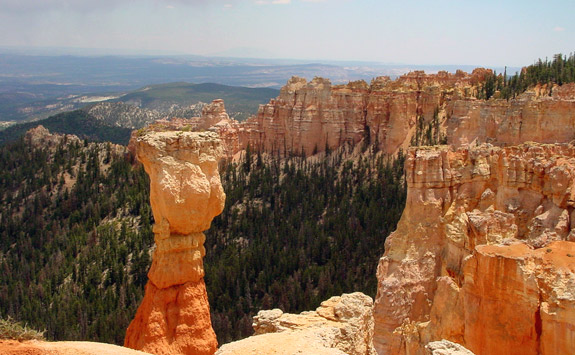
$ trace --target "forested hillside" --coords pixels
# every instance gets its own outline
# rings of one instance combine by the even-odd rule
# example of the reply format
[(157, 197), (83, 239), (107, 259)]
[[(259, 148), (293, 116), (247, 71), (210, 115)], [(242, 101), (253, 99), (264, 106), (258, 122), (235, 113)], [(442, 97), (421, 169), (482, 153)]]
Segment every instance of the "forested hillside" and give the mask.
[(21, 138), (17, 143), (0, 148), (0, 271), (0, 318), (10, 316), (41, 330), (45, 329), (47, 339), (70, 340), (88, 339), (97, 341), (122, 343), (123, 334), (141, 299), (150, 261), (149, 250), (152, 244), (151, 225), (147, 177), (142, 168), (132, 166), (129, 158), (124, 155), (125, 149), (106, 143), (89, 143), (78, 140), (63, 140), (53, 147), (43, 141), (35, 147)]
[(133, 104), (141, 108), (157, 110), (161, 112), (168, 112), (173, 110), (174, 106), (182, 108), (182, 109), (200, 102), (208, 103), (217, 98), (222, 99), (226, 102), (226, 109), (231, 118), (241, 121), (256, 113), (260, 104), (266, 104), (270, 99), (274, 98), (279, 94), (279, 90), (270, 88), (252, 88), (209, 83), (194, 84), (182, 82), (171, 83), (158, 85), (152, 85), (129, 93), (117, 99), (112, 102), (122, 102), (128, 104)]
[(575, 56), (573, 53), (568, 56), (561, 54), (555, 54), (552, 60), (544, 59), (546, 60), (539, 59), (533, 64), (526, 67), (512, 76), (508, 76), (507, 72), (497, 74), (495, 71), (492, 76), (488, 77), (480, 93), (479, 98), (484, 99), (490, 99), (496, 92), (500, 93), (501, 98), (510, 99), (526, 91), (527, 89), (536, 85), (548, 85), (550, 95), (552, 84), (559, 85), (575, 82)]
[[(64, 340), (89, 340), (120, 343), (142, 297), (153, 243), (147, 176), (125, 151), (112, 144), (62, 140), (56, 147), (44, 144), (32, 146), (23, 139), (0, 149), (0, 271), (0, 319), (9, 316), (46, 332), (47, 339)], [(376, 288), (375, 268), (382, 253), (386, 236), (393, 230), (403, 208), (405, 197), (401, 157), (394, 161), (368, 150), (362, 154), (347, 152), (343, 148), (322, 158), (293, 157), (281, 161), (250, 152), (243, 163), (222, 166), (222, 181), (227, 194), (226, 208), (207, 233), (205, 267), (214, 327), (221, 343), (251, 334), (251, 317), (261, 309), (278, 307), (291, 312), (313, 309), (330, 296), (358, 290), (374, 296)]]
[(361, 291), (375, 297), (376, 289), (376, 265), (384, 250), (384, 240), (394, 229), (404, 207), (406, 194), (403, 182), (403, 157), (391, 160), (379, 154), (349, 155), (343, 148), (334, 153), (315, 159), (293, 157), (286, 160), (266, 159), (248, 152), (246, 160), (239, 166), (230, 165), (223, 171), (222, 180), (227, 196), (225, 209), (221, 216), (216, 218), (207, 234), (205, 266), (207, 287), (213, 316), (212, 322), (220, 343), (251, 335), (251, 317), (261, 309), (280, 308), (288, 313), (315, 309), (324, 299), (346, 292)]
[(52, 132), (72, 134), (95, 141), (108, 142), (127, 145), (132, 130), (128, 128), (119, 127), (107, 124), (98, 120), (85, 110), (77, 110), (58, 114), (43, 120), (35, 122), (30, 122), (12, 126), (4, 130), (0, 131), (0, 145), (15, 141), (28, 130), (41, 124)]

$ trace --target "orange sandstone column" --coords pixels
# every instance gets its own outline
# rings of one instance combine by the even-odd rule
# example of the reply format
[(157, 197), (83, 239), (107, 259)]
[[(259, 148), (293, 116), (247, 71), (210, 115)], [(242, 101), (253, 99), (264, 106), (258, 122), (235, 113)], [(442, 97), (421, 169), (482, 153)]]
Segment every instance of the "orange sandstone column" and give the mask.
[(143, 300), (127, 331), (124, 346), (156, 354), (192, 354), (211, 355), (217, 350), (217, 340), (211, 325), (209, 306), (204, 280), (203, 258), (205, 236), (202, 232), (209, 228), (213, 218), (223, 211), (225, 196), (218, 171), (218, 161), (223, 153), (217, 133), (210, 132), (157, 131), (152, 128), (133, 136), (131, 144), (136, 147), (136, 154), (150, 177), (150, 201), (155, 222), (154, 229), (156, 247)]

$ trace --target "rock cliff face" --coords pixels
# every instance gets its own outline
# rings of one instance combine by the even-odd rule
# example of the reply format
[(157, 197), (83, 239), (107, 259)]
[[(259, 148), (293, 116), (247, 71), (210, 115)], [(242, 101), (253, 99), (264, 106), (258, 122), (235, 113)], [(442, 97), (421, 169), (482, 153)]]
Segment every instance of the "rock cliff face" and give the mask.
[(369, 355), (375, 354), (372, 339), (373, 333), (372, 298), (361, 293), (357, 292), (352, 294), (345, 294), (325, 300), (316, 310), (299, 314), (287, 314), (278, 309), (266, 311), (261, 311), (255, 316), (253, 325), (255, 332), (254, 336), (222, 346), (216, 354), (221, 355), (272, 354), (321, 354), (328, 355), (332, 354)]
[(426, 354), (431, 355), (474, 355), (473, 353), (459, 344), (444, 340), (439, 341), (435, 341), (428, 344), (425, 348), (427, 350)]
[(464, 99), (450, 101), (446, 106), (448, 141), (450, 145), (457, 147), (474, 142), (479, 143), (487, 142), (503, 145), (514, 145), (529, 141), (544, 143), (569, 142), (575, 138), (574, 130), (575, 126), (575, 84), (567, 84), (560, 87), (554, 87), (552, 96), (538, 94), (541, 90), (534, 89), (521, 95), (516, 99), (510, 101), (499, 99), (488, 100)]
[(155, 223), (153, 230), (156, 244), (144, 299), (127, 331), (124, 346), (157, 354), (213, 354), (218, 346), (211, 324), (208, 301), (203, 279), (204, 273), (202, 259), (205, 254), (203, 231), (209, 228), (213, 218), (223, 210), (225, 198), (218, 171), (218, 163), (222, 150), (217, 134), (212, 132), (161, 131), (161, 124), (134, 136), (132, 144), (150, 179), (151, 189), (150, 193), (151, 205)]
[(292, 77), (281, 90), (279, 96), (265, 105), (261, 105), (256, 115), (241, 123), (229, 118), (222, 100), (215, 100), (203, 108), (201, 116), (188, 119), (176, 119), (174, 124), (194, 130), (209, 130), (218, 132), (223, 141), (224, 155), (229, 159), (237, 152), (250, 146), (255, 149), (282, 154), (303, 152), (308, 155), (328, 149), (334, 149), (346, 143), (355, 144), (363, 140), (374, 142), (387, 153), (395, 153), (398, 149), (407, 147), (414, 132), (417, 118), (421, 116), (427, 123), (431, 121), (436, 110), (443, 110), (447, 101), (453, 98), (471, 97), (477, 93), (478, 86), (491, 71), (477, 68), (471, 75), (460, 71), (455, 74), (444, 72), (428, 75), (421, 71), (412, 72), (393, 81), (386, 77), (377, 77), (369, 85), (363, 81), (351, 82), (346, 85), (332, 85), (329, 80), (317, 77), (308, 83), (304, 78)]
[(431, 341), (445, 339), (461, 344), (476, 354), (547, 354), (570, 353), (575, 347), (575, 244), (574, 219), (575, 195), (575, 146), (564, 144), (549, 145), (530, 143), (513, 147), (496, 147), (489, 145), (454, 150), (445, 146), (409, 150), (405, 166), (408, 189), (407, 204), (397, 229), (386, 241), (386, 251), (378, 266), (378, 292), (374, 306), (375, 328), (375, 347), (379, 354), (426, 353), (423, 346)]
[(304, 152), (308, 155), (317, 152), (323, 151), (327, 147), (332, 149), (347, 143), (356, 144), (364, 138), (376, 143), (386, 152), (394, 153), (400, 148), (408, 146), (418, 116), (423, 116), (427, 122), (432, 120), (435, 111), (451, 97), (466, 97), (474, 94), (478, 83), (482, 82), (485, 74), (490, 72), (483, 69), (478, 69), (470, 75), (460, 71), (455, 74), (445, 72), (429, 75), (422, 72), (412, 72), (393, 81), (386, 77), (375, 78), (370, 85), (362, 81), (352, 82), (346, 85), (332, 85), (328, 79), (316, 78), (308, 83), (305, 79), (294, 77), (281, 90), (279, 97), (260, 107), (257, 115), (242, 123), (239, 137), (241, 149), (249, 145), (271, 152)]
[(416, 71), (392, 80), (387, 77), (378, 77), (369, 84), (362, 81), (352, 82), (346, 85), (332, 85), (328, 79), (316, 78), (309, 82), (302, 78), (292, 77), (281, 90), (279, 96), (265, 105), (261, 105), (256, 115), (241, 123), (229, 118), (222, 100), (216, 100), (204, 107), (200, 117), (176, 120), (181, 127), (187, 126), (192, 130), (209, 130), (218, 132), (223, 142), (224, 156), (230, 158), (247, 147), (280, 154), (303, 152), (307, 155), (338, 147), (346, 143), (355, 144), (361, 141), (369, 141), (386, 153), (395, 154), (400, 148), (407, 149), (414, 134), (419, 116), (427, 125), (436, 116), (449, 144), (458, 147), (470, 144), (487, 142), (500, 145), (511, 145), (529, 141), (544, 143), (568, 142), (575, 138), (575, 83), (551, 88), (552, 96), (548, 96), (549, 88), (534, 88), (515, 99), (509, 100), (498, 99), (482, 100), (477, 99), (478, 91), (491, 71), (478, 68), (470, 74), (459, 71), (454, 74), (443, 72), (432, 74)]

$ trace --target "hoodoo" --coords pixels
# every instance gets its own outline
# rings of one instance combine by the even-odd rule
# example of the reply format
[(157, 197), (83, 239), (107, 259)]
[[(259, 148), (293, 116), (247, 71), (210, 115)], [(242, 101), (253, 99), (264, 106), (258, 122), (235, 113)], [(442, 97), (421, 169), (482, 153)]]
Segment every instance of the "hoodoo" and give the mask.
[(218, 171), (218, 161), (223, 153), (217, 133), (210, 132), (192, 132), (174, 131), (160, 125), (137, 133), (132, 139), (139, 160), (150, 177), (150, 201), (155, 222), (154, 229), (156, 247), (143, 300), (126, 334), (124, 346), (156, 354), (185, 354), (212, 355), (217, 349), (217, 340), (211, 325), (209, 306), (204, 281), (203, 257), (205, 253), (203, 232), (209, 228), (213, 218), (223, 211), (225, 196)]

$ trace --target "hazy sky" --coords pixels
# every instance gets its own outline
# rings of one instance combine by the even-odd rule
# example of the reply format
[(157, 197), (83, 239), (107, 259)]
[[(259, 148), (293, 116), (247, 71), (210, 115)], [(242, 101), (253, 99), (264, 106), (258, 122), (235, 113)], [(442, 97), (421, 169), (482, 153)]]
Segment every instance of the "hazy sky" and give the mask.
[(263, 57), (304, 59), (355, 60), (415, 64), (465, 64), (489, 66), (520, 66), (530, 64), (537, 58), (575, 51), (575, 0), (567, 0), (366, 0), (0, 0), (0, 46), (49, 46), (164, 51), (202, 55), (225, 54), (247, 54)]

